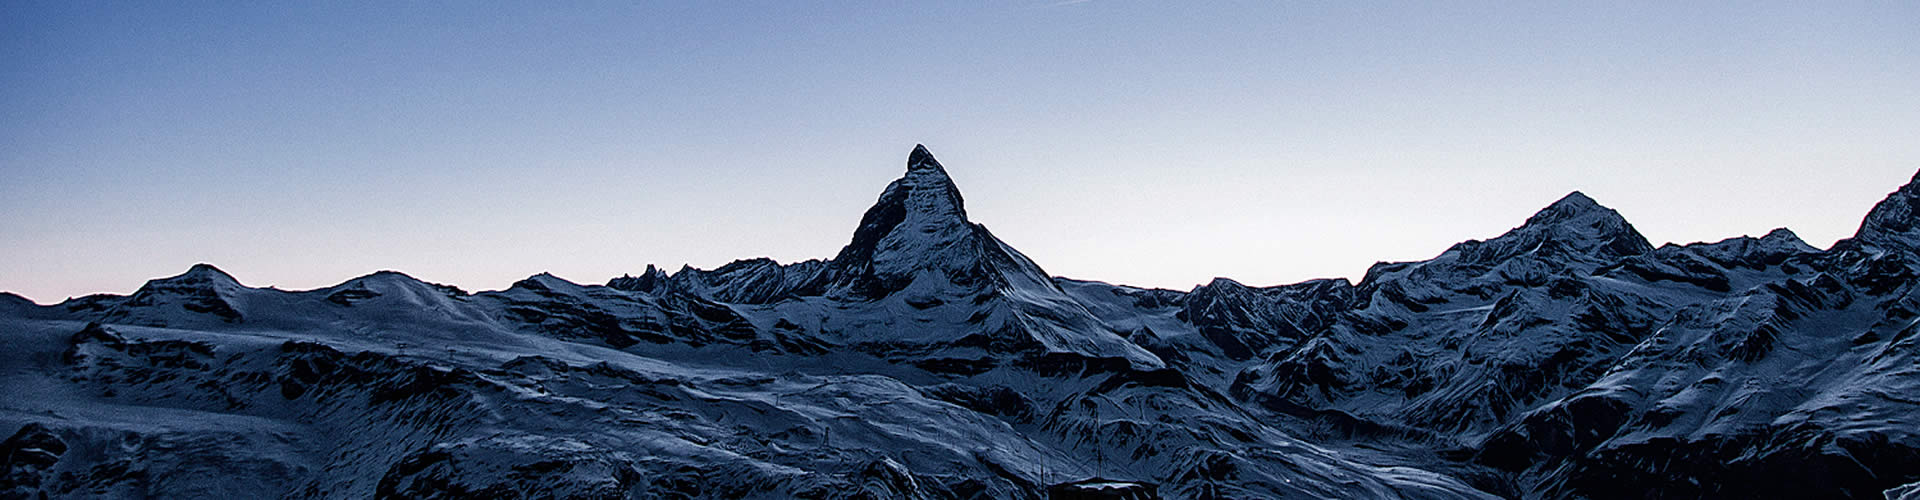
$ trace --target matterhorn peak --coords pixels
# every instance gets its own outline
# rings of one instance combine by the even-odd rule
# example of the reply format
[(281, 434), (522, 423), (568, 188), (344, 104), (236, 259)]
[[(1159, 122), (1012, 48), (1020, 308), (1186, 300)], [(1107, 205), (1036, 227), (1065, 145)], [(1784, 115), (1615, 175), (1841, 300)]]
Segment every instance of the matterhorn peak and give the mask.
[(968, 221), (962, 196), (942, 166), (922, 144), (909, 153), (905, 175), (889, 184), (855, 230), (852, 240), (831, 262), (841, 276), (834, 288), (853, 292), (853, 296), (868, 298), (882, 296), (905, 287), (924, 271), (934, 271), (962, 288), (1020, 282), (1043, 287), (1051, 286), (1043, 271), (990, 234), (985, 227)]
[(955, 237), (971, 232), (971, 225), (966, 216), (963, 198), (942, 166), (923, 145), (917, 145), (909, 156), (905, 175), (888, 186), (874, 205), (866, 212), (849, 245), (834, 259), (844, 264), (872, 258), (884, 239), (900, 230), (907, 233), (920, 233), (915, 239)]
[[(917, 145), (910, 154), (907, 163), (907, 173), (893, 184), (904, 188), (909, 210), (930, 215), (952, 218), (962, 223), (966, 223), (966, 215), (962, 196), (942, 165), (924, 145)], [(893, 186), (889, 186), (888, 192), (894, 191)], [(883, 202), (887, 196), (883, 193)]]
[(910, 154), (907, 162), (909, 170), (931, 169), (940, 171), (944, 173), (944, 169), (927, 148), (922, 144), (916, 144), (915, 148)]

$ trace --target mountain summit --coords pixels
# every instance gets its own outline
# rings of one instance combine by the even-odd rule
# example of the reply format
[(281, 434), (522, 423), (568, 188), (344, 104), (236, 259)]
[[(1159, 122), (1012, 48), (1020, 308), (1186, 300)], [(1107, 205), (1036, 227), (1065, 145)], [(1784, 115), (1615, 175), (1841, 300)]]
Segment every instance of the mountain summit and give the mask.
[[(935, 243), (964, 236), (972, 227), (966, 215), (962, 196), (942, 166), (923, 145), (917, 145), (910, 155), (906, 175), (888, 185), (876, 203), (867, 210), (849, 245), (843, 248), (833, 261), (845, 263), (858, 263), (872, 259), (881, 247), (900, 248), (904, 245)], [(926, 236), (917, 237), (905, 235), (886, 239), (902, 227)]]
[(1538, 212), (1529, 218), (1525, 226), (1551, 225), (1593, 214), (1613, 211), (1601, 205), (1590, 197), (1579, 191), (1573, 191)]
[(239, 297), (239, 291), (244, 288), (234, 277), (209, 264), (199, 263), (180, 275), (150, 280), (131, 296), (126, 303), (114, 309), (112, 319), (123, 323), (156, 326), (168, 326), (177, 320), (170, 319), (167, 313), (154, 313), (155, 306), (211, 315), (225, 322), (237, 322), (243, 319), (243, 303)]
[(1607, 259), (1644, 254), (1653, 250), (1653, 246), (1616, 211), (1601, 205), (1583, 193), (1574, 191), (1529, 217), (1523, 225), (1485, 242), (1470, 241), (1455, 247), (1464, 250), (1464, 261), (1471, 263), (1494, 263), (1525, 254)]
[(831, 289), (846, 297), (873, 299), (904, 289), (918, 279), (938, 279), (963, 288), (1023, 286), (1053, 287), (1045, 272), (1031, 261), (996, 238), (983, 226), (968, 221), (961, 194), (945, 170), (924, 145), (917, 145), (908, 157), (906, 174), (886, 187), (875, 204), (867, 210), (852, 239), (832, 261), (840, 274)]

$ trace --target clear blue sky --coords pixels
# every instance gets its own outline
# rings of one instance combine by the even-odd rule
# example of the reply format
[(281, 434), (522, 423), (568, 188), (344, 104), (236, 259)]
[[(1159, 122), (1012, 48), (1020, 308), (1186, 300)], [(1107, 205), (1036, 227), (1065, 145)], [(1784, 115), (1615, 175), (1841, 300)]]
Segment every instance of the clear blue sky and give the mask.
[(1819, 247), (1851, 233), (1869, 207), (1920, 167), (1920, 2), (1518, 2), (1510, 3), (1009, 1), (924, 2), (542, 2), (102, 2), (0, 2), (0, 288), (46, 303), (92, 292), (129, 293), (147, 279), (214, 262), (250, 285), (313, 289), (384, 268), (470, 289), (496, 289), (542, 270), (588, 284), (655, 265), (710, 267), (757, 255), (788, 261), (833, 255), (916, 143), (927, 143), (961, 185), (972, 216), (1055, 274), (1180, 290), (1221, 275), (1260, 285), (1362, 273), (1373, 261), (1427, 259), (1460, 239), (1493, 237), (1575, 188), (1620, 211), (1656, 243), (1713, 240), (1788, 226)]

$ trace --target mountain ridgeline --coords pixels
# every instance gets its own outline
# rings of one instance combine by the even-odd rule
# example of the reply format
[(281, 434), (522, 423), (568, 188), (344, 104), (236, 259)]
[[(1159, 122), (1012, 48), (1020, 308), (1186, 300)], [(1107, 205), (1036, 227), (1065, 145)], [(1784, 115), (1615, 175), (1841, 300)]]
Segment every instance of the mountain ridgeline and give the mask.
[(1166, 498), (1920, 498), (1920, 176), (1873, 208), (1854, 237), (1818, 250), (1786, 230), (1710, 243), (1653, 246), (1616, 212), (1575, 191), (1496, 238), (1464, 241), (1427, 261), (1376, 264), (1357, 284), (1341, 278), (1259, 288), (1222, 278), (1184, 293), (1054, 277), (967, 215), (960, 190), (925, 147), (914, 148), (903, 176), (887, 186), (834, 258), (787, 264), (752, 258), (712, 269), (646, 270), (593, 286), (537, 274), (500, 291), (470, 292), (386, 270), (316, 291), (250, 287), (205, 263), (124, 296), (92, 295), (46, 306), (0, 292), (0, 387), (13, 396), (0, 409), (6, 461), (0, 498), (81, 497), (1013, 499), (1144, 491)]

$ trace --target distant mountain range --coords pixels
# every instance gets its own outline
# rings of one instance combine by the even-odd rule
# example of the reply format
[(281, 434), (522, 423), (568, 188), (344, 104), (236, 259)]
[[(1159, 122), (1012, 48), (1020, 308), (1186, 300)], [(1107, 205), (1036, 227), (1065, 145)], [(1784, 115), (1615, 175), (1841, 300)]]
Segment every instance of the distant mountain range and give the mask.
[(834, 258), (785, 264), (752, 258), (713, 269), (647, 270), (592, 286), (538, 274), (503, 290), (473, 293), (384, 271), (307, 292), (250, 287), (208, 264), (147, 283), (131, 296), (91, 295), (48, 306), (0, 292), (0, 412), (1, 498), (804, 498), (827, 499), (1040, 498), (1054, 485), (1117, 493), (1130, 483), (1153, 484), (1164, 498), (1920, 498), (1920, 177), (1869, 212), (1856, 235), (1822, 251), (1781, 228), (1761, 237), (1654, 247), (1617, 213), (1576, 191), (1495, 238), (1465, 241), (1426, 261), (1377, 264), (1357, 283), (1335, 278), (1260, 289), (1223, 279), (1183, 292), (1054, 277), (967, 215), (961, 194), (937, 159), (919, 146)]

